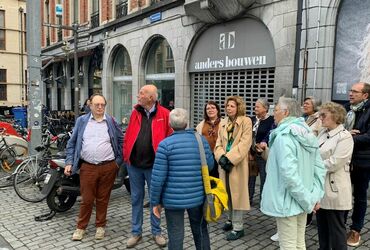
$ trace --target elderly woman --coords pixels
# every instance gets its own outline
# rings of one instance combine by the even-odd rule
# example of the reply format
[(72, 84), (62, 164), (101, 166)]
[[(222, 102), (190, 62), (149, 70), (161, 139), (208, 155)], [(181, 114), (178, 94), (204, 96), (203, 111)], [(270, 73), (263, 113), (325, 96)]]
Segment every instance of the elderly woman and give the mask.
[(346, 111), (341, 105), (331, 102), (321, 105), (320, 114), (320, 118), (324, 128), (318, 136), (320, 148), (320, 153), (325, 165), (327, 172), (325, 180), (325, 194), (320, 203), (321, 208), (316, 212), (317, 220), (319, 241), (320, 249), (331, 249), (342, 250), (347, 249), (346, 237), (346, 231), (344, 215), (346, 211), (352, 209), (352, 195), (350, 175), (350, 164), (354, 143), (350, 132), (344, 129), (343, 125), (346, 115)]
[(231, 96), (226, 99), (225, 106), (227, 117), (221, 121), (220, 127), (214, 153), (216, 159), (221, 167), (220, 171), (220, 176), (226, 188), (229, 195), (229, 209), (228, 220), (222, 229), (225, 231), (233, 230), (227, 234), (226, 240), (235, 240), (244, 236), (243, 221), (243, 211), (250, 209), (248, 190), (248, 152), (251, 146), (252, 140), (252, 124), (251, 119), (245, 116), (246, 108), (245, 104), (242, 98), (238, 96)]
[(270, 148), (266, 168), (267, 176), (262, 195), (261, 207), (261, 211), (265, 214), (276, 218), (280, 248), (283, 249), (305, 249), (305, 233), (306, 215), (316, 209), (316, 205), (324, 195), (324, 180), (326, 171), (320, 155), (318, 142), (316, 137), (301, 117), (300, 107), (297, 101), (291, 98), (287, 98), (281, 97), (274, 111), (274, 118), (277, 128), (271, 132), (269, 143)]
[[(201, 171), (201, 162), (199, 148), (194, 129), (186, 129), (188, 122), (188, 116), (186, 110), (178, 108), (174, 108), (169, 114), (170, 124), (175, 133), (160, 142), (156, 155), (152, 173), (150, 195), (154, 214), (159, 218), (162, 205), (165, 209), (168, 235), (169, 240), (168, 245), (168, 249), (183, 249), (184, 231), (184, 211), (187, 211), (194, 240), (196, 249), (210, 249), (210, 243), (206, 220), (203, 217), (203, 204), (205, 196)], [(202, 136), (208, 167), (212, 169), (214, 162), (211, 150), (206, 139)]]
[(316, 136), (317, 136), (321, 129), (321, 121), (319, 118), (319, 108), (321, 104), (321, 101), (311, 96), (304, 98), (303, 111), (303, 116), (307, 124), (313, 131)]
[[(270, 131), (273, 127), (274, 121), (273, 116), (268, 115), (269, 104), (266, 99), (261, 98), (256, 101), (254, 110), (255, 114), (252, 118), (253, 127), (252, 131), (253, 135), (253, 141), (251, 150), (251, 157), (254, 157), (256, 161), (260, 178), (260, 195), (262, 194), (263, 186), (265, 181), (266, 175), (266, 169), (265, 171), (266, 162), (261, 155), (262, 151), (266, 149), (268, 141), (268, 138)], [(250, 203), (252, 203), (255, 189), (256, 176), (249, 176), (249, 193)]]
[[(214, 150), (218, 135), (219, 124), (221, 119), (221, 113), (219, 105), (214, 101), (209, 101), (205, 104), (204, 109), (204, 119), (198, 124), (196, 128), (197, 132), (204, 136), (207, 140), (210, 146), (212, 151), (214, 151)], [(216, 166), (217, 166), (217, 162), (215, 162), (215, 166), (212, 170), (209, 174), (214, 177), (219, 177), (218, 169)]]

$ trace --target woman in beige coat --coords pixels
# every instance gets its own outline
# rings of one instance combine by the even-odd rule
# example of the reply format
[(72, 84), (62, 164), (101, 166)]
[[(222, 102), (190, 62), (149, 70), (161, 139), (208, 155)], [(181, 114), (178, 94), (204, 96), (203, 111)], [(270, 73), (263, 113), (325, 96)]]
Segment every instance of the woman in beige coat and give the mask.
[(324, 162), (327, 172), (325, 182), (325, 194), (320, 203), (321, 208), (317, 212), (317, 220), (319, 241), (320, 249), (333, 249), (342, 250), (347, 249), (346, 236), (346, 232), (344, 215), (346, 211), (352, 209), (352, 193), (349, 166), (354, 145), (353, 138), (349, 132), (345, 130), (343, 125), (346, 115), (346, 111), (341, 105), (331, 102), (322, 105), (320, 112), (320, 118), (322, 121), (322, 125), (325, 129), (318, 135), (318, 139), (320, 147), (320, 154)]
[(244, 236), (243, 221), (243, 211), (250, 209), (248, 187), (248, 153), (252, 143), (252, 124), (251, 119), (245, 116), (246, 108), (245, 104), (242, 98), (237, 96), (231, 96), (226, 99), (225, 106), (227, 117), (221, 121), (218, 133), (218, 137), (215, 148), (215, 157), (220, 166), (219, 173), (222, 180), (229, 194), (229, 209), (228, 220), (222, 229), (225, 231), (233, 230), (227, 234), (226, 240), (235, 240)]

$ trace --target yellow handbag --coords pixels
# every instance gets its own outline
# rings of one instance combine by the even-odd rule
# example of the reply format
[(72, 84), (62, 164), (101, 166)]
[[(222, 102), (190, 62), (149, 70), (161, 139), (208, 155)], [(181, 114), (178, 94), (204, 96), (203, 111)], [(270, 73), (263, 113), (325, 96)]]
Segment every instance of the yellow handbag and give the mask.
[(197, 133), (195, 133), (198, 143), (201, 158), (203, 183), (206, 196), (203, 209), (204, 216), (207, 222), (217, 222), (224, 210), (228, 210), (228, 195), (222, 181), (220, 179), (210, 176), (209, 175), (208, 166), (205, 159), (205, 154), (203, 144), (200, 135)]

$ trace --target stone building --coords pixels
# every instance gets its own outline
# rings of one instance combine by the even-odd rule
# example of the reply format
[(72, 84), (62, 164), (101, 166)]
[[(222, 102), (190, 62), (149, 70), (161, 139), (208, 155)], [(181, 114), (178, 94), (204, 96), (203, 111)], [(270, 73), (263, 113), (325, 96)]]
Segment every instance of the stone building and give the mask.
[[(81, 26), (78, 33), (78, 61), (80, 100), (79, 106), (93, 92), (102, 92), (108, 98), (108, 111), (121, 121), (128, 119), (138, 91), (145, 83), (153, 83), (158, 87), (160, 101), (165, 107), (172, 100), (176, 106), (190, 110), (192, 125), (202, 119), (204, 102), (211, 99), (223, 105), (226, 95), (242, 95), (247, 103), (248, 114), (252, 114), (255, 99), (265, 96), (272, 104), (282, 95), (292, 96), (300, 100), (309, 95), (313, 95), (326, 101), (333, 100), (342, 102), (346, 101), (351, 83), (367, 76), (369, 65), (369, 49), (368, 38), (370, 1), (354, 0), (164, 0), (98, 0), (86, 1), (51, 0), (43, 1), (42, 14), (43, 22), (68, 26), (78, 22)], [(73, 61), (74, 43), (72, 31), (44, 26), (42, 31), (43, 55), (43, 78), (46, 85), (44, 101), (52, 110), (73, 109), (74, 82)], [(63, 4), (63, 16), (58, 19), (55, 15), (55, 4)]]
[(0, 114), (2, 114), (11, 107), (16, 106), (26, 105), (26, 75), (27, 64), (26, 57), (27, 49), (25, 41), (26, 30), (25, 25), (26, 16), (25, 12), (26, 8), (26, 1), (12, 1), (0, 0)]

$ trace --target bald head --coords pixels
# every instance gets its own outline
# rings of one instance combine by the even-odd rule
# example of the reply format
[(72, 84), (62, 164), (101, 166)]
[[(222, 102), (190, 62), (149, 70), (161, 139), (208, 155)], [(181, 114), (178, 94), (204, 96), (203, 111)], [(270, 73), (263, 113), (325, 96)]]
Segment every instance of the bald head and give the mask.
[(152, 84), (148, 84), (148, 85), (143, 86), (140, 90), (137, 97), (138, 99), (138, 104), (140, 105), (147, 110), (150, 110), (156, 102), (158, 98), (158, 93), (157, 88), (156, 86)]

